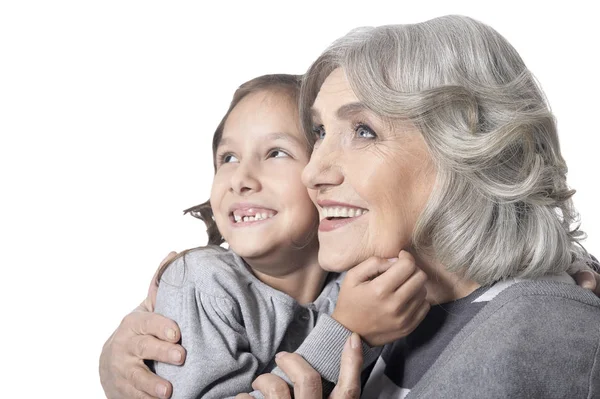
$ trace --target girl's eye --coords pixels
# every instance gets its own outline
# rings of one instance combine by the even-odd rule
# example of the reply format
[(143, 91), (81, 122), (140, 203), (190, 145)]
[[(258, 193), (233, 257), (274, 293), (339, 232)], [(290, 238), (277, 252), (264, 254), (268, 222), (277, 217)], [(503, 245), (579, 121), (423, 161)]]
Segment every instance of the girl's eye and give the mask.
[(274, 158), (289, 157), (289, 154), (288, 154), (284, 151), (280, 149), (274, 149), (270, 151), (268, 155), (268, 158)]
[(377, 137), (377, 134), (368, 126), (364, 124), (360, 123), (356, 125), (355, 126), (355, 132), (358, 137), (368, 139), (372, 139)]
[(222, 163), (227, 163), (238, 162), (238, 159), (233, 155), (228, 153), (221, 155), (221, 159)]
[(317, 126), (313, 126), (312, 131), (315, 136), (317, 140), (323, 140), (325, 137), (326, 133), (323, 125), (319, 125)]

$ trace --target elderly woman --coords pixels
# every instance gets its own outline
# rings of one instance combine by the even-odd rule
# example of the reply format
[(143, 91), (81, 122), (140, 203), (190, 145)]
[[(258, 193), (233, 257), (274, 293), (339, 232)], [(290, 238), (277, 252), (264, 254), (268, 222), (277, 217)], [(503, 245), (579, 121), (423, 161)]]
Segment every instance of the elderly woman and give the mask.
[[(576, 219), (565, 177), (566, 166), (560, 152), (555, 122), (541, 91), (514, 48), (492, 28), (465, 17), (449, 16), (417, 24), (358, 29), (338, 40), (311, 66), (303, 86), (301, 115), (307, 132), (316, 142), (313, 155), (302, 176), (321, 212), (319, 262), (326, 270), (345, 271), (373, 256), (390, 258), (407, 249), (428, 276), (427, 297), (433, 308), (418, 328), (405, 339), (386, 345), (379, 359), (364, 371), (363, 397), (539, 397), (550, 398), (600, 396), (600, 299), (576, 285), (570, 275), (588, 256), (577, 242), (584, 234), (574, 226)], [(179, 347), (125, 332), (145, 325), (144, 333), (177, 342), (177, 326), (159, 316), (138, 312), (129, 317), (106, 345), (100, 367), (106, 392), (119, 385), (136, 394), (162, 382), (145, 370), (135, 372), (130, 347), (143, 348), (135, 357), (169, 361), (170, 350), (183, 355)], [(285, 354), (276, 361), (294, 382), (296, 398), (321, 397), (313, 383), (315, 371), (332, 383), (337, 381), (340, 352), (350, 332), (324, 315), (309, 337), (310, 364), (297, 355)], [(255, 384), (270, 397), (288, 397), (287, 384), (276, 376), (264, 375)], [(351, 364), (340, 377), (346, 385), (351, 377), (357, 385), (357, 357), (347, 356)], [(336, 397), (347, 397), (338, 389)]]
[[(427, 293), (433, 308), (417, 329), (406, 338), (386, 346), (364, 385), (363, 397), (458, 398), (479, 397), (600, 398), (600, 299), (576, 285), (567, 273), (585, 254), (578, 242), (582, 235), (575, 224), (576, 218), (566, 180), (567, 167), (561, 155), (555, 121), (539, 86), (513, 47), (492, 28), (466, 17), (449, 16), (418, 24), (355, 30), (335, 43), (310, 67), (303, 90), (303, 122), (318, 140), (302, 180), (314, 191), (313, 200), (323, 214), (319, 230), (319, 263), (327, 270), (345, 271), (370, 256), (391, 257), (401, 249), (408, 249), (428, 276)], [(278, 364), (297, 382), (309, 367), (294, 367), (304, 362), (296, 356), (280, 356)], [(358, 217), (327, 217), (331, 207), (362, 211)], [(322, 334), (322, 349), (332, 348), (333, 334)], [(317, 371), (326, 376), (328, 365), (316, 365)]]

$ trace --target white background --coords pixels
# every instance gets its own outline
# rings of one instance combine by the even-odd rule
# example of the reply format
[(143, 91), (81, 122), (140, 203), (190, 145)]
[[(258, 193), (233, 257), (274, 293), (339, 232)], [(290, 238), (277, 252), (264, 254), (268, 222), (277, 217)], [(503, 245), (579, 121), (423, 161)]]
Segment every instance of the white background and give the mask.
[(493, 26), (515, 46), (544, 87), (558, 121), (563, 151), (570, 168), (569, 184), (578, 190), (574, 200), (582, 216), (582, 228), (590, 234), (585, 246), (593, 253), (600, 254), (600, 212), (595, 204), (597, 196), (599, 115), (598, 42), (600, 38), (599, 15), (578, 1), (560, 2), (566, 6), (554, 6), (549, 2), (504, 1), (484, 2), (367, 1), (353, 5), (347, 2), (246, 2), (203, 5), (198, 1), (12, 1), (0, 3), (0, 258), (3, 266), (0, 305), (3, 309), (0, 333), (3, 371), (1, 397), (34, 397), (103, 398), (97, 374), (98, 357), (103, 343), (125, 315), (142, 300), (158, 262), (169, 252), (199, 245), (205, 242), (204, 225), (180, 211), (207, 199), (212, 175), (210, 143), (213, 131), (225, 111), (236, 86), (262, 73), (302, 73), (329, 43), (355, 26), (418, 22), (449, 13), (469, 15)]

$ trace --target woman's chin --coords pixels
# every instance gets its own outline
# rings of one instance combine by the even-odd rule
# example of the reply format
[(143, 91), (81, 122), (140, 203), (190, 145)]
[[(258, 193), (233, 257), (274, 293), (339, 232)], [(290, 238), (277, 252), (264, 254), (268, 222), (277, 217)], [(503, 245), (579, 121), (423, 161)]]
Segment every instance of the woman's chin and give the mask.
[(347, 271), (356, 265), (356, 263), (352, 262), (346, 257), (341, 256), (334, 254), (322, 254), (320, 250), (318, 259), (320, 266), (325, 270), (330, 272), (334, 272), (341, 273)]

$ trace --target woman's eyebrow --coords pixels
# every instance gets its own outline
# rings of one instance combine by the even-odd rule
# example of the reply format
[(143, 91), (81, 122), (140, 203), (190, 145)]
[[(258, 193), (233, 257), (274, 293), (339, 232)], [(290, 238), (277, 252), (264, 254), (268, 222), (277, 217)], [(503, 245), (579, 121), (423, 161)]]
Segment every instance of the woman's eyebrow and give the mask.
[[(360, 102), (356, 102), (352, 103), (349, 103), (342, 106), (337, 110), (336, 115), (338, 119), (348, 119), (357, 114), (365, 112), (372, 112), (366, 105)], [(315, 120), (320, 120), (321, 116), (319, 110), (313, 107), (310, 110), (311, 117)]]
[(349, 119), (357, 114), (367, 112), (371, 112), (367, 106), (360, 102), (356, 102), (352, 103), (349, 103), (342, 106), (337, 110), (337, 118), (342, 119)]

